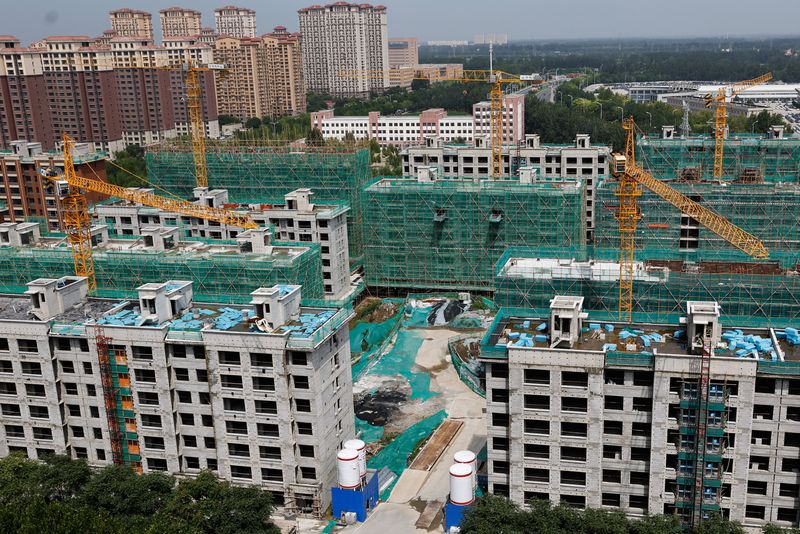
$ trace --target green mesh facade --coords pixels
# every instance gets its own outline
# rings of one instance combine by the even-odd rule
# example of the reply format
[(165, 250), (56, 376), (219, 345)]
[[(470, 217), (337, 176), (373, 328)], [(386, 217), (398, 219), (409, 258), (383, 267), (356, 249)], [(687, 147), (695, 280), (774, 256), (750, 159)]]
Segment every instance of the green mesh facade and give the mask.
[[(135, 288), (146, 283), (160, 283), (170, 280), (188, 280), (193, 282), (194, 299), (203, 302), (246, 303), (250, 301), (250, 293), (260, 287), (270, 287), (278, 283), (302, 285), (304, 299), (323, 299), (322, 275), (319, 246), (314, 245), (292, 257), (278, 253), (270, 258), (262, 255), (230, 253), (183, 254), (174, 252), (112, 251), (97, 251), (93, 254), (99, 296), (119, 298), (128, 298), (136, 295)], [(42, 277), (53, 278), (75, 274), (71, 252), (67, 246), (54, 249), (0, 247), (0, 257), (3, 267), (0, 271), (0, 292), (23, 292), (27, 282)]]
[(536, 243), (544, 245), (567, 246), (583, 244), (585, 239), (585, 219), (582, 215), (585, 190), (580, 183), (551, 183), (522, 185), (517, 182), (448, 180), (424, 184), (412, 179), (382, 179), (364, 189), (364, 268), (367, 285), (371, 287), (492, 291), (495, 262), (509, 246)]
[[(661, 322), (666, 317), (684, 314), (686, 300), (715, 301), (720, 303), (723, 315), (744, 326), (787, 326), (800, 319), (800, 276), (781, 274), (724, 273), (704, 272), (700, 264), (689, 263), (667, 271), (655, 269), (648, 272), (648, 280), (634, 279), (634, 312), (641, 321)], [(567, 275), (564, 270), (553, 269), (549, 274), (541, 271), (510, 273), (506, 266), (509, 258), (555, 258), (585, 261), (589, 259), (618, 261), (619, 252), (614, 249), (576, 248), (516, 248), (507, 250), (497, 263), (495, 300), (498, 306), (548, 309), (550, 300), (556, 295), (576, 295), (585, 297), (584, 308), (606, 313), (615, 318), (618, 308), (619, 296), (618, 273), (611, 272), (607, 278)], [(667, 258), (665, 251), (637, 249), (637, 260), (663, 260)], [(702, 261), (747, 261), (742, 256), (719, 252), (708, 254)], [(786, 254), (776, 263), (794, 266), (799, 259), (797, 255)], [(680, 260), (679, 256), (673, 256), (671, 260)]]
[[(800, 172), (800, 138), (769, 139), (762, 135), (736, 135), (729, 138), (724, 144), (723, 177), (732, 180), (741, 179), (745, 173), (756, 171), (765, 181), (797, 183)], [(713, 176), (715, 142), (713, 137), (691, 137), (686, 139), (667, 139), (639, 138), (637, 144), (637, 161), (659, 179), (675, 179), (681, 177), (687, 168), (696, 169), (700, 176), (707, 178)]]
[[(207, 159), (209, 187), (228, 190), (230, 201), (240, 203), (283, 202), (285, 195), (298, 188), (310, 188), (314, 193), (314, 200), (321, 203), (347, 203), (351, 208), (348, 214), (348, 235), (351, 260), (358, 261), (362, 254), (363, 246), (361, 213), (358, 208), (361, 204), (361, 190), (371, 179), (369, 152), (365, 149), (335, 152), (313, 152), (311, 148), (302, 150), (291, 150), (286, 147), (212, 147), (208, 148)], [(146, 156), (148, 180), (155, 185), (181, 197), (190, 198), (195, 185), (193, 156), (189, 147), (176, 145), (149, 150)]]
[[(800, 251), (800, 186), (792, 184), (765, 183), (759, 184), (717, 184), (705, 182), (696, 184), (682, 183), (670, 183), (672, 187), (725, 217), (733, 223), (762, 240), (770, 253)], [(685, 240), (682, 248), (681, 235), (690, 232), (687, 218), (682, 218), (679, 211), (663, 199), (643, 188), (643, 194), (638, 201), (642, 217), (637, 226), (636, 241), (637, 248), (691, 253)], [(596, 196), (594, 244), (599, 247), (619, 247), (619, 224), (615, 217), (615, 212), (620, 200), (614, 195), (618, 182), (606, 181), (596, 188)], [(709, 230), (700, 226), (695, 254), (699, 259), (709, 251), (717, 250), (724, 251), (732, 248), (728, 243)]]

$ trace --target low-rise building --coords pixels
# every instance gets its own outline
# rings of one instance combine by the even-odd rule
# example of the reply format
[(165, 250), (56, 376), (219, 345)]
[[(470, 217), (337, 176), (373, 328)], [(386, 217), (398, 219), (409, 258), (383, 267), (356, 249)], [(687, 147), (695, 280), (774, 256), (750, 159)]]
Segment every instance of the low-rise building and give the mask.
[(601, 315), (583, 309), (583, 297), (556, 296), (550, 303), (550, 316), (520, 309), (502, 310), (482, 342), (482, 359), (486, 367), (489, 492), (507, 495), (519, 505), (535, 497), (579, 507), (619, 510), (634, 518), (650, 514), (677, 514), (688, 523), (717, 513), (755, 529), (771, 523), (785, 527), (797, 527), (800, 436), (800, 340), (792, 328), (736, 328), (720, 320), (720, 306), (714, 302), (686, 302), (686, 317), (671, 324), (604, 322)]
[(19, 451), (34, 459), (53, 452), (86, 459), (92, 467), (124, 463), (140, 471), (192, 476), (207, 468), (231, 483), (257, 486), (273, 492), (277, 503), (291, 511), (321, 516), (330, 503), (330, 487), (336, 483), (336, 454), (346, 440), (355, 435), (348, 330), (351, 308), (303, 308), (300, 286), (278, 285), (251, 292), (249, 307), (194, 303), (192, 282), (174, 280), (138, 286), (138, 298), (120, 301), (87, 297), (87, 278), (66, 277), (58, 279), (40, 278), (28, 283), (25, 295), (0, 295), (0, 457)]

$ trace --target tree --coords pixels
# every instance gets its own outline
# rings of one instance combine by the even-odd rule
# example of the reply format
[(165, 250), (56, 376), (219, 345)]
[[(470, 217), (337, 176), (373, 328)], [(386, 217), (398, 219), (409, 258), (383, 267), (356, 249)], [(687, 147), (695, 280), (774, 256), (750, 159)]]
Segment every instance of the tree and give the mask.
[[(139, 187), (146, 184), (140, 177), (145, 177), (147, 173), (146, 168), (145, 156), (143, 148), (137, 144), (131, 144), (121, 151), (114, 153), (114, 162), (108, 162), (106, 166), (106, 172), (108, 180), (110, 183), (124, 187)], [(86, 176), (90, 179), (94, 176)]]
[(349, 132), (346, 132), (344, 137), (343, 140), (346, 145), (354, 145), (356, 142), (355, 136), (352, 132), (348, 131)]
[(310, 146), (324, 146), (324, 139), (321, 131), (317, 127), (313, 127), (306, 138), (306, 144)]
[(239, 119), (233, 116), (229, 115), (218, 115), (218, 122), (220, 127), (226, 125), (240, 123)]
[(173, 477), (159, 473), (151, 473), (137, 476), (129, 467), (119, 466), (110, 466), (96, 473), (83, 489), (81, 496), (83, 503), (88, 506), (93, 506), (105, 509), (114, 515), (137, 516), (149, 517), (158, 512), (170, 498), (176, 482)]
[(245, 121), (244, 127), (250, 130), (255, 130), (259, 129), (262, 125), (262, 120), (257, 117), (251, 117)]

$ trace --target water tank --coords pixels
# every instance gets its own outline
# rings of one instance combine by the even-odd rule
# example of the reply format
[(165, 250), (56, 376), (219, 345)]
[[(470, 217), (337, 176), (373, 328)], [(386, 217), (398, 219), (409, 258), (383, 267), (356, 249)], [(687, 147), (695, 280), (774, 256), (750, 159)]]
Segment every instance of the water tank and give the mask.
[(365, 442), (359, 439), (353, 439), (346, 441), (342, 446), (347, 449), (352, 449), (358, 452), (358, 460), (359, 474), (361, 478), (366, 477), (367, 468), (366, 461), (366, 446)]
[(452, 465), (449, 470), (450, 476), (450, 500), (453, 504), (460, 505), (466, 505), (471, 504), (474, 500), (474, 493), (472, 485), (472, 476), (473, 472), (472, 467), (468, 464), (462, 464), (458, 463)]
[(360, 487), (360, 481), (358, 461), (358, 451), (351, 449), (345, 448), (337, 453), (337, 460), (338, 480), (340, 488), (347, 489), (354, 489)]
[(467, 464), (471, 466), (472, 470), (472, 479), (473, 491), (477, 486), (477, 459), (476, 455), (472, 451), (466, 450), (455, 452), (454, 457), (454, 462), (458, 464)]

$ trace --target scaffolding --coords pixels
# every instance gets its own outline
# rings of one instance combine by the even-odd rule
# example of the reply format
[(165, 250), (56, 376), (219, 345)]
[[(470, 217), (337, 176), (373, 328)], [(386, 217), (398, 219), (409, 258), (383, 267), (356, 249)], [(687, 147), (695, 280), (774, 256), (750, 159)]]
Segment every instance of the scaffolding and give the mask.
[(364, 266), (366, 283), (369, 287), (492, 291), (495, 262), (509, 246), (536, 243), (557, 246), (583, 245), (585, 240), (585, 219), (582, 215), (585, 190), (582, 184), (574, 182), (521, 184), (514, 181), (498, 181), (448, 180), (432, 182), (388, 178), (379, 180), (364, 189)]
[[(633, 314), (638, 322), (673, 322), (683, 315), (686, 301), (718, 301), (727, 320), (742, 326), (786, 326), (787, 322), (800, 319), (800, 275), (796, 269), (799, 257), (788, 253), (770, 262), (756, 262), (737, 252), (707, 253), (702, 260), (696, 261), (675, 255), (670, 258), (667, 250), (636, 249), (637, 262), (633, 276)], [(495, 300), (498, 306), (524, 308), (547, 308), (554, 295), (583, 295), (585, 307), (615, 318), (618, 312), (619, 282), (618, 250), (613, 248), (573, 247), (569, 248), (512, 248), (506, 251), (497, 262), (495, 285)]]
[[(272, 255), (250, 254), (231, 252), (159, 252), (136, 250), (112, 250), (94, 249), (95, 272), (98, 286), (97, 296), (112, 298), (136, 298), (136, 287), (146, 283), (161, 283), (167, 280), (188, 280), (194, 283), (194, 300), (201, 302), (247, 304), (250, 300), (250, 293), (261, 287), (271, 287), (276, 284), (302, 285), (304, 299), (323, 299), (323, 287), (319, 244), (305, 243), (291, 254), (276, 248)], [(25, 292), (27, 282), (45, 276), (53, 278), (74, 274), (71, 252), (65, 245), (53, 248), (21, 247), (0, 247), (0, 261), (4, 266), (0, 273), (0, 291), (14, 293)]]
[[(299, 188), (311, 188), (316, 202), (350, 205), (351, 209), (348, 213), (348, 235), (351, 261), (358, 262), (362, 255), (363, 245), (361, 211), (361, 190), (371, 179), (369, 151), (365, 149), (318, 147), (293, 147), (284, 145), (242, 144), (210, 144), (206, 147), (209, 187), (228, 190), (230, 203), (284, 203), (284, 195)], [(147, 147), (146, 159), (149, 182), (183, 198), (190, 198), (195, 185), (193, 154), (189, 143), (173, 142)]]
[[(674, 183), (669, 184), (683, 194), (716, 212), (744, 230), (758, 237), (772, 254), (782, 251), (800, 251), (800, 185), (772, 183), (744, 184), (734, 183), (717, 184), (712, 182), (690, 183)], [(682, 214), (666, 201), (646, 189), (637, 202), (641, 209), (641, 219), (637, 226), (635, 241), (637, 247), (659, 249), (676, 253), (692, 253), (699, 257), (712, 250), (730, 250), (730, 244), (686, 215)], [(596, 190), (594, 246), (619, 248), (619, 221), (615, 218), (620, 204), (616, 193), (618, 185), (617, 181), (604, 181)]]
[[(726, 179), (734, 181), (756, 181), (797, 183), (800, 175), (800, 138), (784, 138), (778, 139), (768, 138), (762, 135), (734, 135), (726, 139), (723, 163), (723, 175)], [(660, 179), (670, 180), (689, 179), (693, 177), (712, 177), (714, 168), (715, 139), (711, 136), (667, 139), (639, 138), (637, 145), (638, 158), (644, 168)]]

